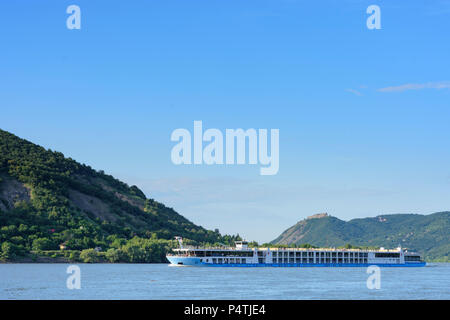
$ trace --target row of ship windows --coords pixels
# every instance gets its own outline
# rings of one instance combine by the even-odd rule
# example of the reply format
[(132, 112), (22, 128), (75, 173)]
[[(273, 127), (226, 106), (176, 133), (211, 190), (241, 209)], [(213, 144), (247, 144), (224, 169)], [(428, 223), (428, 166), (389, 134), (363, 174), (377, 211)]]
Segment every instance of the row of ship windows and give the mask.
[(314, 259), (310, 259), (304, 258), (306, 259), (295, 258), (297, 259), (291, 258), (287, 259), (287, 258), (283, 259), (279, 258), (281, 259), (273, 259), (273, 263), (317, 263), (321, 264), (322, 263), (367, 263), (368, 258), (357, 259), (349, 258), (345, 259), (339, 258), (338, 259), (334, 258), (327, 258), (321, 259), (317, 258), (315, 262), (314, 261)]
[[(274, 258), (281, 257), (298, 258), (302, 257), (303, 258), (313, 258), (314, 256), (324, 258), (367, 258), (369, 253), (359, 252), (281, 252), (271, 251)], [(252, 257), (254, 252), (248, 251), (234, 251), (226, 252), (194, 251), (186, 253), (189, 256), (204, 257), (219, 256), (226, 257), (230, 256), (241, 257)], [(267, 254), (267, 251), (258, 251), (257, 256), (262, 257)], [(381, 254), (384, 255), (392, 255), (393, 258), (395, 254)], [(380, 254), (376, 253), (376, 256), (381, 256)], [(399, 257), (398, 253), (395, 257)]]
[[(304, 259), (296, 258), (298, 259), (291, 258), (289, 259), (273, 259), (273, 264), (282, 263), (368, 263), (367, 258), (361, 259), (351, 259), (353, 258), (347, 259), (316, 259), (316, 262), (314, 262), (314, 259)], [(235, 258), (224, 258), (226, 259), (218, 258), (211, 259), (200, 259), (201, 262), (205, 262), (209, 263), (211, 262), (214, 264), (243, 264), (247, 263), (247, 259)], [(259, 258), (257, 263), (265, 263), (265, 258)]]
[(194, 251), (186, 253), (188, 256), (203, 257), (220, 256), (225, 257), (229, 256), (248, 257), (252, 257), (254, 252), (250, 251), (233, 251), (225, 252), (227, 251), (222, 252), (204, 251)]
[(405, 256), (405, 261), (421, 261), (421, 257), (419, 256)]
[[(314, 257), (314, 254), (316, 254), (316, 257), (343, 257), (366, 258), (368, 257), (368, 253), (348, 252), (284, 252), (284, 256), (282, 252), (273, 252), (273, 257), (293, 257), (298, 257), (296, 258), (303, 257)], [(258, 252), (258, 255), (261, 256), (263, 252)]]
[(200, 259), (200, 262), (207, 262), (207, 263), (211, 262), (214, 264), (243, 264), (247, 263), (247, 259), (241, 258), (213, 258), (211, 259)]

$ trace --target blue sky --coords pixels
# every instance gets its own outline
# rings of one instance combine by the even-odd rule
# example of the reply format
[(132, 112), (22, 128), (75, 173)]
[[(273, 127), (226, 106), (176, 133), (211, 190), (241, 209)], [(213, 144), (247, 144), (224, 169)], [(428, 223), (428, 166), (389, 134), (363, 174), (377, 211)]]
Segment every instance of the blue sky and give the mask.
[[(250, 240), (270, 241), (291, 225), (311, 214), (325, 212), (345, 220), (388, 213), (429, 213), (450, 209), (450, 1), (366, 1), (224, 0), (110, 1), (19, 1), (0, 3), (0, 84), (1, 128), (111, 174), (130, 184), (136, 184), (149, 196), (172, 207), (195, 223), (226, 233), (238, 233)], [(259, 176), (259, 166), (174, 166), (170, 159), (172, 130), (179, 128), (193, 129), (193, 120), (202, 120), (204, 128), (263, 128), (280, 130), (280, 170), (276, 176)], [(381, 7), (381, 30), (368, 30), (366, 8), (373, 3)], [(68, 30), (66, 9), (71, 3), (81, 7), (81, 30)]]

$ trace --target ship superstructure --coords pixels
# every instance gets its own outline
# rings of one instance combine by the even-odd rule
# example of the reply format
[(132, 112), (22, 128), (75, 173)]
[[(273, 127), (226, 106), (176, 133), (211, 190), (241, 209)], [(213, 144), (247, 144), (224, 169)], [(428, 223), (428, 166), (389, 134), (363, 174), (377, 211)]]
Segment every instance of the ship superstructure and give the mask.
[(381, 248), (377, 250), (349, 249), (319, 248), (249, 248), (247, 241), (237, 241), (234, 247), (218, 247), (214, 248), (184, 247), (181, 238), (177, 237), (180, 244), (180, 249), (174, 249), (174, 254), (168, 254), (167, 258), (172, 265), (181, 266), (232, 267), (364, 267), (372, 265), (391, 267), (419, 267), (427, 265), (421, 258), (419, 254), (410, 252), (399, 247), (392, 250)]

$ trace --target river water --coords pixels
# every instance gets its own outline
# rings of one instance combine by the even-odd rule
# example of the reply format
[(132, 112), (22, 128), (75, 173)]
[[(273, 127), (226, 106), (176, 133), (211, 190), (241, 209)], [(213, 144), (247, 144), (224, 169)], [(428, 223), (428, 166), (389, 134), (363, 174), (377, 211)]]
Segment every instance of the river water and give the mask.
[[(229, 299), (233, 300), (266, 299), (444, 299), (450, 299), (450, 263), (431, 263), (425, 268), (381, 268), (380, 279), (380, 289), (369, 289), (367, 283), (369, 276), (366, 268), (211, 268), (173, 267), (163, 264), (78, 264), (80, 289), (68, 289), (67, 279), (73, 275), (67, 273), (68, 264), (0, 264), (0, 299)], [(72, 286), (78, 282), (68, 281)]]

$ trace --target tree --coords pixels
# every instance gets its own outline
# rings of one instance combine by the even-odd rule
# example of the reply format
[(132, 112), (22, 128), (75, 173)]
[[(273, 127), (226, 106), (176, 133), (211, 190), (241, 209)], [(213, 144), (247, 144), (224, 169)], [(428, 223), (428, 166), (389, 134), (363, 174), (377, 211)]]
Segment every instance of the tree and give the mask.
[(80, 259), (85, 263), (95, 263), (100, 261), (100, 258), (96, 250), (94, 249), (84, 249), (86, 250), (82, 250), (80, 254)]
[(118, 249), (111, 248), (106, 251), (106, 257), (108, 260), (108, 261), (112, 263), (119, 262), (121, 261), (121, 251)]
[(37, 238), (39, 239), (35, 239), (32, 244), (32, 249), (36, 251), (47, 250), (52, 250), (56, 249), (55, 246), (55, 245), (50, 239), (46, 238)]
[(72, 262), (74, 262), (78, 260), (79, 259), (79, 255), (74, 252), (71, 252), (69, 255), (69, 260)]
[(17, 247), (13, 244), (7, 241), (3, 243), (1, 247), (1, 258), (4, 260), (10, 260), (15, 258), (17, 253)]

